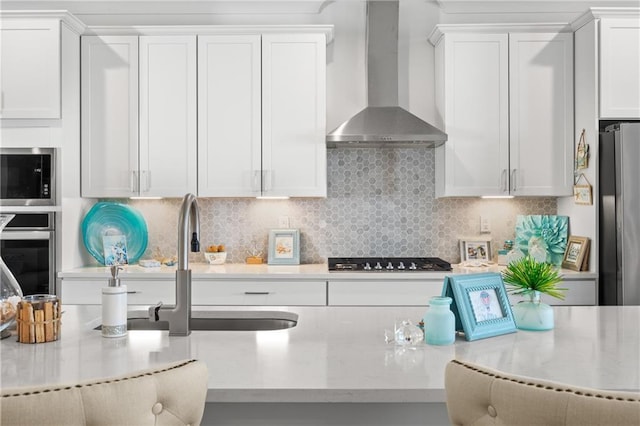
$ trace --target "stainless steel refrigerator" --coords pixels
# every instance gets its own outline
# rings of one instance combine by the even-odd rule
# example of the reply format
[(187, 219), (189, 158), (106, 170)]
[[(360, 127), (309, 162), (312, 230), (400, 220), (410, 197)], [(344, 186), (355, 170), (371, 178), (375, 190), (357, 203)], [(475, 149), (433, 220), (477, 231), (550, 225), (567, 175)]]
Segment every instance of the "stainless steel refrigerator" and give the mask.
[(629, 123), (622, 122), (608, 125), (600, 134), (599, 157), (599, 280), (601, 305), (640, 305), (640, 123)]

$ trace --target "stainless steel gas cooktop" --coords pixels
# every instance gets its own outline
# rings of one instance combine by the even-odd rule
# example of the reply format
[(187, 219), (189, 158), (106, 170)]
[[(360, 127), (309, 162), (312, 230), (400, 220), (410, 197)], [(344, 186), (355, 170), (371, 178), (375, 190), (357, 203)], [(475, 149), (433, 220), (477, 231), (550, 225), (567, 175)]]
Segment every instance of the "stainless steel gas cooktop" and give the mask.
[(330, 272), (420, 272), (451, 271), (452, 269), (450, 263), (435, 257), (422, 258), (400, 257), (377, 257), (355, 258), (330, 257), (328, 260), (328, 268)]

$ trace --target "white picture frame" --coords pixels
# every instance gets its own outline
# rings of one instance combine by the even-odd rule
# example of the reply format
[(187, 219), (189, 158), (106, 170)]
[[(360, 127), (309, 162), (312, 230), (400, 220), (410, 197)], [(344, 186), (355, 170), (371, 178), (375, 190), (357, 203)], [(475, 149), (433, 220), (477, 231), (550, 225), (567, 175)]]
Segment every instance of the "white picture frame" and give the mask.
[(491, 251), (491, 241), (484, 239), (470, 239), (468, 240), (460, 240), (460, 254), (461, 262), (472, 261), (481, 261), (490, 262), (492, 254)]

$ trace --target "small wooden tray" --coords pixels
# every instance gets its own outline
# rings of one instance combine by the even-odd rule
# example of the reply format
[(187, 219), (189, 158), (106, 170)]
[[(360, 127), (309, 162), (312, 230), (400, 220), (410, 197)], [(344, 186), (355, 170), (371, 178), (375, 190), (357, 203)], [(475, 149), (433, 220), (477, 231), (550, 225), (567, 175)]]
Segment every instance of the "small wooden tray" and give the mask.
[(253, 256), (255, 257), (247, 257), (246, 259), (246, 263), (249, 264), (261, 264), (263, 263), (263, 259), (261, 257), (257, 257)]

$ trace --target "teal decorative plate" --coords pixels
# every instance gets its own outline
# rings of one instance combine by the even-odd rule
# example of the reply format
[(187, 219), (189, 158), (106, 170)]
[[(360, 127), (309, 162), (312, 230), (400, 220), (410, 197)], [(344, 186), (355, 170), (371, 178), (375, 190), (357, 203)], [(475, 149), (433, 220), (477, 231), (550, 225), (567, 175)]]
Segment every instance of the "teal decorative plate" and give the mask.
[[(516, 225), (516, 237), (515, 246), (526, 254), (530, 254), (537, 258), (541, 250), (546, 250), (546, 262), (556, 265), (561, 265), (567, 243), (568, 233), (568, 216), (544, 215), (518, 215)], [(536, 256), (532, 251), (536, 250)]]
[(146, 223), (143, 217), (136, 209), (124, 204), (109, 202), (99, 202), (93, 206), (85, 216), (82, 223), (83, 241), (88, 252), (101, 264), (105, 265), (103, 237), (107, 236), (122, 235), (126, 237), (129, 264), (137, 262), (146, 250), (148, 242), (148, 232)]

